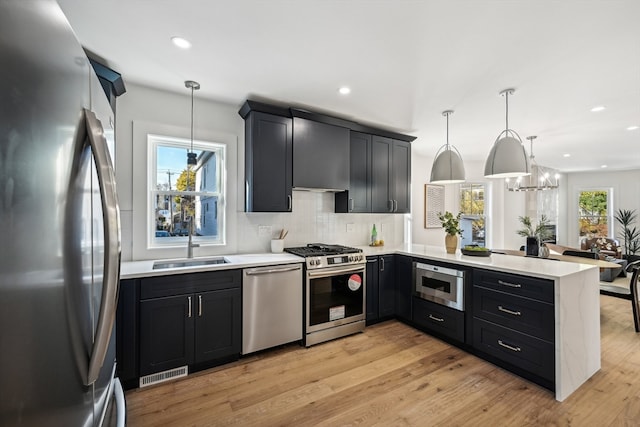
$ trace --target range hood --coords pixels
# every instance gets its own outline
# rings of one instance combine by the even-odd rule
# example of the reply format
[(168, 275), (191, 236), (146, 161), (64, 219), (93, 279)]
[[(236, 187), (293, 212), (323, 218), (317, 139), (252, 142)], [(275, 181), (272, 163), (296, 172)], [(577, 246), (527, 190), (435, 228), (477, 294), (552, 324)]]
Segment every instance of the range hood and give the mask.
[(302, 191), (339, 192), (349, 189), (349, 175), (350, 131), (348, 127), (329, 123), (312, 120), (313, 113), (291, 109), (293, 120), (293, 189)]

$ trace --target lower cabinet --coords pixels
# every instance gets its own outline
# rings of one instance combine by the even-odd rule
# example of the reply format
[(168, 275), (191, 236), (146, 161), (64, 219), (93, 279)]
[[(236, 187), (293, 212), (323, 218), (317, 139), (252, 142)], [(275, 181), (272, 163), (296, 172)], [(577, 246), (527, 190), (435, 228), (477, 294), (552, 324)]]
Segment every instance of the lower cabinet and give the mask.
[(124, 374), (129, 388), (140, 377), (187, 365), (190, 371), (212, 366), (239, 358), (241, 347), (241, 270), (227, 270), (221, 271), (152, 277), (121, 282), (121, 294), (126, 297), (119, 306), (117, 332), (123, 334), (123, 339), (118, 341), (118, 355), (123, 357), (124, 366), (118, 373)]
[(472, 345), (474, 349), (487, 356), (490, 361), (526, 377), (548, 388), (553, 389), (555, 380), (555, 326), (554, 303), (554, 281), (493, 271), (478, 269), (474, 271), (473, 290), (473, 298)]
[(396, 287), (395, 302), (395, 313), (398, 318), (405, 320), (412, 320), (412, 297), (414, 288), (413, 277), (413, 258), (401, 255), (396, 255), (395, 258), (396, 261), (395, 266), (395, 283)]
[(367, 256), (366, 275), (366, 319), (367, 323), (373, 323), (393, 317), (395, 314), (396, 282), (395, 271), (395, 255)]
[(413, 297), (413, 323), (428, 331), (445, 338), (454, 340), (463, 343), (465, 339), (465, 319), (464, 312), (460, 311), (419, 298)]

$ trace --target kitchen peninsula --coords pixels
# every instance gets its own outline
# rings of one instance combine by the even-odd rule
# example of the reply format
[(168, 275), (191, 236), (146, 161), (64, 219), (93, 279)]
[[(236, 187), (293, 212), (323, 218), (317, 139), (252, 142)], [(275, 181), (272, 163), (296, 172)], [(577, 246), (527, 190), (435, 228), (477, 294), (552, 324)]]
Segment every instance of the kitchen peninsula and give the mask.
[[(546, 280), (550, 286), (549, 301), (553, 307), (553, 381), (556, 399), (561, 402), (600, 369), (600, 313), (598, 268), (590, 265), (546, 259), (493, 254), (489, 257), (478, 257), (462, 255), (459, 250), (454, 254), (447, 254), (444, 247), (417, 245), (405, 245), (401, 247), (362, 247), (367, 256), (387, 254), (396, 254), (410, 257), (414, 260), (434, 261), (460, 267), (468, 267), (473, 273), (473, 286), (466, 286), (472, 293), (486, 290), (480, 276), (488, 272), (498, 276), (506, 277), (512, 275), (525, 281), (529, 278)], [(467, 299), (467, 330), (470, 323), (478, 323), (479, 297), (475, 295)], [(517, 347), (518, 357), (527, 351)], [(468, 335), (478, 335), (478, 329), (474, 328), (472, 334), (468, 331)], [(473, 346), (477, 336), (467, 341)], [(528, 304), (534, 303), (532, 299), (526, 298)], [(488, 360), (495, 362), (490, 356)]]

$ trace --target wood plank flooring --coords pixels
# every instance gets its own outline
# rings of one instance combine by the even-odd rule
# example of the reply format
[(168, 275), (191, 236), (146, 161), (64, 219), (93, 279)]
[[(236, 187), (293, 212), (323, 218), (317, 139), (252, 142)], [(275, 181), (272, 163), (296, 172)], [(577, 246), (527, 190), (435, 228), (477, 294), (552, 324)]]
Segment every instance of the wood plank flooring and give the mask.
[(478, 426), (640, 426), (640, 334), (635, 334), (629, 301), (601, 295), (602, 369), (564, 402), (557, 402), (551, 392), (397, 321), (390, 321), (369, 327), (363, 333), (308, 348), (291, 345), (249, 356), (231, 364), (197, 373), (176, 381), (127, 392), (128, 426)]

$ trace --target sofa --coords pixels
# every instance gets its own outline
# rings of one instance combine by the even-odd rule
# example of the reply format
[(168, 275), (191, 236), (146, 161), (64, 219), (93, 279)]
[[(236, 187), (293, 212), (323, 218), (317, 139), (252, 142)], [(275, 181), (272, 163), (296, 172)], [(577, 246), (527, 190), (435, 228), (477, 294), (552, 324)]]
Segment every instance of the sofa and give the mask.
[(601, 259), (607, 256), (622, 259), (622, 249), (619, 244), (618, 240), (610, 238), (600, 237), (596, 237), (592, 238), (583, 238), (581, 242), (581, 249), (594, 251), (599, 253)]

